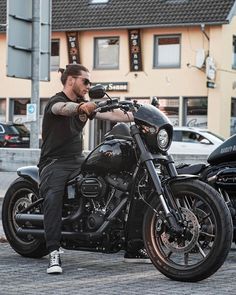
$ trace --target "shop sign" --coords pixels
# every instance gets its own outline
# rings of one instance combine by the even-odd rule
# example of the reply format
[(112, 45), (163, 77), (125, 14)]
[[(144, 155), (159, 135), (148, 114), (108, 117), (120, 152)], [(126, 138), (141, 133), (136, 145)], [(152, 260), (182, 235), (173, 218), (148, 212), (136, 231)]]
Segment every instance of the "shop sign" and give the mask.
[(93, 83), (92, 86), (94, 86), (98, 84), (103, 85), (106, 91), (128, 91), (128, 82), (105, 82), (107, 83), (101, 82), (103, 83)]
[(130, 71), (142, 71), (142, 62), (141, 43), (140, 30), (138, 29), (130, 29), (132, 30), (128, 30), (129, 36), (129, 45), (130, 63)]
[(80, 62), (79, 49), (78, 36), (78, 32), (66, 32), (67, 39), (68, 53), (69, 64), (79, 64)]

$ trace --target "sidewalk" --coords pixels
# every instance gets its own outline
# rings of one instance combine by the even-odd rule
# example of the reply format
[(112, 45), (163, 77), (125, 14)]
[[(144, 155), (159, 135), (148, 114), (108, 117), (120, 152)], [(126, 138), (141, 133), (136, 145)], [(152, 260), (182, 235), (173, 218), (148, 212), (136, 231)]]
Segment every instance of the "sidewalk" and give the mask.
[(15, 172), (0, 172), (0, 243), (5, 240), (5, 235), (2, 226), (2, 222), (1, 218), (2, 214), (2, 202), (5, 194), (7, 190), (10, 185), (17, 177), (17, 173)]
[(5, 194), (6, 191), (10, 185), (18, 176), (15, 170), (15, 172), (1, 172), (0, 170), (0, 198), (3, 198)]

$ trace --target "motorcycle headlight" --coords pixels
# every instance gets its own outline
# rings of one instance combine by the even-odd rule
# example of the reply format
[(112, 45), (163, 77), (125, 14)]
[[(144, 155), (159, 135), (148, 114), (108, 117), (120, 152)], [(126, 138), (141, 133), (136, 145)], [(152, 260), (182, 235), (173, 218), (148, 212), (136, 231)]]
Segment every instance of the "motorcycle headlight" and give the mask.
[(169, 148), (172, 141), (173, 129), (172, 125), (168, 124), (159, 129), (155, 127), (151, 126), (142, 126), (142, 131), (143, 137), (151, 153), (159, 153), (157, 152), (165, 153)]
[(161, 151), (166, 151), (168, 149), (169, 145), (169, 135), (166, 129), (160, 129), (157, 134), (157, 142), (158, 146)]

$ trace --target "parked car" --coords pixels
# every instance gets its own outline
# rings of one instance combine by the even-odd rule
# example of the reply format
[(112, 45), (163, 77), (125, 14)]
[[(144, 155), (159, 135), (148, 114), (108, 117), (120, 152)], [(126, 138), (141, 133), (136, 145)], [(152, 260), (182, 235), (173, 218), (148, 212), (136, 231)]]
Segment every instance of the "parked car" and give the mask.
[(30, 145), (30, 133), (26, 126), (24, 124), (20, 124), (9, 122), (5, 123), (0, 123), (0, 147), (19, 148), (28, 148)]
[(218, 146), (224, 141), (224, 138), (206, 129), (202, 129), (193, 127), (174, 127), (173, 140), (171, 147), (169, 152), (173, 154), (209, 154)]

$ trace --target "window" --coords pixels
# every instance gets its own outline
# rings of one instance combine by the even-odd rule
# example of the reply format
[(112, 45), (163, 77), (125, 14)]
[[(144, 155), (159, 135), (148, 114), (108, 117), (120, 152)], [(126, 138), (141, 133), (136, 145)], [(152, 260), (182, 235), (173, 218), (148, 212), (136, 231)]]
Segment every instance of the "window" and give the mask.
[(26, 99), (28, 98), (24, 99), (14, 99), (14, 115), (26, 115), (26, 106), (29, 102), (30, 104), (30, 99)]
[(5, 117), (6, 113), (6, 99), (0, 99), (0, 115), (4, 115)]
[(208, 101), (207, 97), (187, 97), (189, 98), (184, 98), (184, 102), (186, 117), (186, 121), (184, 122), (187, 126), (194, 127), (207, 128), (207, 117)]
[(95, 38), (95, 53), (94, 68), (97, 69), (118, 69), (119, 63), (119, 37), (109, 37), (105, 38)]
[(236, 98), (234, 97), (232, 97), (231, 100), (231, 118), (230, 131), (230, 135), (232, 135), (236, 133)]
[(166, 114), (171, 121), (171, 122), (174, 126), (178, 126), (179, 124), (179, 98), (177, 97), (157, 97), (158, 100), (160, 105), (159, 108), (162, 112)]
[(41, 98), (40, 101), (40, 108), (39, 113), (42, 117), (43, 116), (45, 108), (47, 104), (49, 99), (47, 98)]
[(154, 36), (154, 68), (179, 68), (180, 66), (180, 36), (178, 35), (174, 35), (172, 36)]
[(60, 42), (59, 39), (52, 39), (51, 42), (51, 71), (56, 71), (58, 70), (60, 66), (59, 49)]
[(236, 69), (236, 36), (233, 36), (233, 40), (232, 53), (232, 68), (235, 69)]
[(5, 121), (6, 119), (6, 99), (2, 98), (0, 100), (0, 121)]

